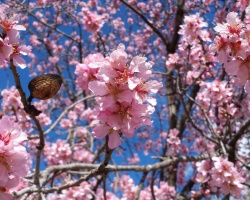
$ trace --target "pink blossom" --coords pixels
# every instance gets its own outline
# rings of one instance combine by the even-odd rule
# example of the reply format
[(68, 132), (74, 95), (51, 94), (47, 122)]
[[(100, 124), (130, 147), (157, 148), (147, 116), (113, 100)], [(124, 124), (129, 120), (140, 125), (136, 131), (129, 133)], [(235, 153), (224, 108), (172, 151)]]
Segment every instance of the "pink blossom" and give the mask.
[(38, 118), (40, 123), (42, 126), (46, 126), (51, 124), (51, 120), (50, 117), (48, 117), (45, 113), (41, 113), (37, 118)]
[(152, 73), (151, 69), (154, 63), (152, 62), (146, 62), (147, 58), (142, 56), (135, 56), (132, 60), (128, 68), (130, 69), (132, 74), (134, 74), (136, 73), (138, 78), (145, 79), (145, 80), (149, 78)]
[(127, 20), (128, 24), (132, 25), (134, 23), (132, 18), (128, 18)]
[(87, 128), (83, 127), (78, 127), (76, 130), (76, 136), (79, 138), (83, 138), (87, 137), (88, 133), (88, 132)]
[(121, 144), (120, 135), (122, 133), (128, 137), (132, 137), (136, 129), (143, 125), (151, 125), (151, 121), (148, 116), (153, 113), (154, 108), (144, 102), (149, 102), (153, 105), (156, 105), (156, 101), (153, 97), (149, 97), (149, 94), (157, 93), (155, 92), (163, 85), (155, 80), (151, 81), (147, 81), (151, 73), (152, 62), (146, 62), (146, 57), (135, 56), (132, 60), (130, 64), (128, 64), (127, 55), (124, 44), (120, 44), (112, 53), (101, 62), (93, 62), (88, 65), (99, 69), (96, 75), (96, 80), (90, 81), (88, 87), (94, 94), (98, 96), (97, 101), (99, 105), (95, 110), (97, 114), (97, 118), (102, 124), (93, 129), (94, 136), (97, 138), (101, 138), (109, 134), (109, 147), (114, 148)]
[(108, 125), (106, 124), (100, 124), (95, 127), (92, 132), (95, 138), (100, 138), (98, 139), (105, 137), (107, 135), (109, 136), (109, 140), (108, 144), (109, 148), (113, 149), (120, 145), (121, 143), (120, 134), (119, 136), (120, 131), (115, 130)]
[(85, 9), (83, 9), (83, 21), (82, 19), (84, 26), (84, 28), (88, 31), (92, 33), (95, 33), (101, 29), (104, 23), (103, 19), (101, 18), (103, 17), (94, 12), (90, 12), (89, 10)]
[(201, 34), (201, 28), (206, 27), (207, 27), (207, 23), (205, 22), (203, 22), (203, 18), (200, 17), (199, 14), (195, 14), (197, 15), (193, 15), (185, 16), (184, 21), (184, 25), (180, 25), (181, 29), (180, 28), (179, 34), (181, 34), (187, 37), (187, 36), (196, 37), (196, 36)]
[[(84, 199), (88, 200), (94, 198), (93, 193), (91, 184), (90, 184), (86, 182), (83, 182), (79, 185), (81, 186), (70, 187), (69, 189), (65, 190), (64, 190), (59, 194), (53, 194), (51, 198), (49, 199), (53, 200), (57, 200), (59, 199), (66, 200), (80, 200)], [(69, 183), (73, 182), (69, 180), (65, 180)]]
[(247, 80), (244, 88), (247, 93), (250, 93), (250, 80)]
[(120, 101), (120, 102), (124, 101), (131, 102), (133, 98), (133, 95), (131, 89), (130, 91), (127, 85), (124, 85), (118, 84), (111, 82), (107, 83), (98, 81), (93, 81), (89, 83), (89, 88), (94, 94), (98, 96), (102, 96), (102, 98), (100, 101), (101, 105), (105, 108), (106, 107), (112, 106), (110, 105), (115, 104), (115, 101)]
[(236, 2), (236, 6), (240, 8), (241, 11), (244, 11), (248, 5), (249, 3), (249, 1), (247, 0), (239, 0)]
[(2, 28), (3, 32), (8, 34), (8, 30), (9, 31), (14, 29), (15, 30), (26, 30), (26, 29), (23, 25), (19, 25), (17, 24), (19, 21), (19, 16), (15, 14), (9, 18), (6, 17), (8, 16), (1, 15), (0, 20), (0, 25)]
[(14, 199), (12, 195), (8, 193), (2, 192), (0, 187), (0, 199), (7, 200), (13, 200)]
[[(249, 81), (249, 68), (248, 64), (249, 56), (249, 45), (248, 30), (248, 25), (243, 24), (239, 18), (237, 12), (231, 12), (227, 15), (226, 22), (227, 23), (219, 24), (214, 28), (219, 35), (215, 39), (214, 44), (210, 46), (212, 50), (218, 53), (217, 57), (219, 62), (224, 64), (227, 73), (234, 76), (234, 79), (239, 81), (236, 82), (241, 85), (245, 85), (245, 91), (250, 92)], [(245, 23), (248, 23), (248, 18)]]
[(132, 5), (136, 3), (136, 0), (128, 0), (128, 2), (131, 6)]
[(60, 122), (60, 126), (65, 129), (69, 129), (70, 128), (74, 125), (72, 121), (73, 120), (67, 119), (62, 119)]
[(78, 118), (78, 116), (76, 112), (71, 110), (71, 111), (68, 112), (68, 118), (73, 121), (75, 122)]
[[(120, 200), (120, 198), (119, 198), (114, 194), (108, 191), (105, 191), (106, 199), (109, 200)], [(105, 200), (104, 197), (104, 190), (99, 188), (98, 188), (97, 192), (96, 196), (97, 194), (96, 200)]]
[(24, 177), (27, 174), (28, 170), (27, 160), (28, 156), (25, 148), (22, 144), (27, 138), (25, 133), (21, 131), (19, 125), (10, 120), (10, 118), (4, 115), (0, 121), (0, 155), (1, 159), (0, 164), (0, 187), (9, 188), (15, 187), (18, 183), (20, 177)]
[(171, 129), (169, 132), (167, 140), (168, 145), (169, 149), (169, 153), (172, 155), (174, 155), (178, 153), (179, 151), (181, 142), (179, 136), (178, 138), (179, 131), (176, 129)]
[(240, 191), (242, 191), (243, 186), (244, 185), (240, 184), (246, 180), (240, 175), (231, 162), (227, 161), (227, 160), (220, 157), (213, 157), (214, 164), (214, 168), (210, 171), (212, 179), (209, 184), (212, 184), (218, 187), (221, 187), (223, 195), (224, 194), (232, 193), (231, 194), (235, 197), (239, 199), (241, 195)]
[(193, 149), (202, 153), (207, 151), (207, 145), (206, 141), (203, 141), (205, 140), (201, 137), (197, 137), (199, 138), (195, 138), (194, 144), (192, 149)]
[(134, 184), (134, 182), (132, 178), (127, 175), (123, 175), (117, 179), (114, 180), (114, 184), (117, 183), (118, 188), (122, 191), (123, 197), (122, 199), (124, 200), (126, 199), (130, 200), (134, 199), (137, 189), (137, 188)]
[(113, 134), (109, 134), (109, 136), (108, 145), (110, 149), (113, 149), (119, 146), (120, 144), (121, 146), (121, 141), (119, 133), (115, 132), (111, 133)]
[(175, 67), (178, 62), (179, 58), (179, 55), (176, 53), (172, 54), (170, 54), (168, 55), (168, 59), (166, 61), (166, 68), (169, 70), (174, 67)]
[(196, 163), (197, 171), (200, 173), (204, 175), (208, 174), (212, 167), (212, 165), (210, 161), (208, 160), (204, 160)]
[(97, 79), (96, 76), (97, 72), (99, 71), (99, 67), (98, 64), (105, 60), (102, 54), (98, 53), (96, 54), (91, 54), (86, 57), (83, 62), (76, 65), (75, 73), (77, 76), (76, 82), (78, 86), (84, 90), (85, 90), (88, 88), (88, 84), (89, 82)]
[(188, 71), (187, 74), (186, 80), (187, 84), (191, 85), (192, 84), (194, 83), (192, 82), (200, 76), (200, 72)]
[(69, 162), (71, 158), (71, 153), (72, 153), (69, 145), (66, 141), (58, 139), (57, 141), (50, 146), (49, 143), (46, 144), (44, 149), (44, 153), (46, 157), (46, 161), (47, 160), (49, 165), (56, 165), (65, 164)]
[(86, 108), (82, 114), (82, 117), (83, 115), (90, 124), (93, 120), (96, 120), (96, 115), (94, 115), (93, 110), (92, 111), (89, 107), (87, 110)]
[(17, 45), (12, 45), (13, 47), (13, 52), (11, 56), (13, 58), (13, 62), (15, 66), (18, 66), (22, 68), (23, 70), (26, 66), (26, 64), (25, 60), (20, 56), (23, 55), (27, 55), (32, 52), (30, 51), (32, 50), (31, 46), (21, 45), (23, 46)]
[(2, 106), (5, 110), (9, 110), (13, 105), (15, 109), (22, 108), (23, 108), (23, 104), (22, 104), (20, 95), (17, 89), (13, 86), (9, 89), (4, 89), (1, 93), (1, 94), (3, 97)]
[[(221, 37), (216, 37), (213, 42), (213, 44), (211, 44), (210, 49), (213, 52), (218, 53), (217, 58), (219, 63), (224, 64), (222, 63), (227, 63), (229, 58), (228, 53), (230, 52), (230, 48), (228, 39), (226, 35), (221, 35)], [(236, 44), (238, 44), (237, 42)]]
[(29, 41), (30, 39), (30, 44), (31, 42), (32, 46), (37, 47), (42, 43), (38, 40), (38, 36), (36, 35), (31, 35)]
[(127, 58), (127, 54), (125, 51), (125, 47), (123, 44), (119, 44), (116, 50), (115, 50), (111, 53), (109, 57), (106, 57), (106, 62), (99, 63), (100, 69), (97, 75), (98, 79), (102, 81), (107, 82), (112, 79), (117, 78), (117, 82), (121, 84), (125, 84), (128, 80), (129, 76), (130, 77), (134, 75), (129, 73), (132, 71), (127, 71), (127, 67), (126, 65), (128, 61)]
[(74, 149), (73, 159), (76, 161), (84, 163), (91, 163), (94, 156), (92, 153), (87, 150), (80, 148), (82, 147), (76, 146)]
[(236, 75), (239, 80), (243, 86), (245, 83), (245, 90), (248, 91), (249, 89), (249, 85), (248, 81), (250, 72), (249, 67), (249, 65), (250, 51), (246, 51), (242, 53), (240, 57), (239, 55), (236, 59), (232, 59), (232, 61), (228, 62), (225, 66), (226, 72), (233, 75)]
[(209, 180), (209, 176), (205, 174), (200, 173), (199, 172), (196, 176), (195, 180), (200, 183), (205, 183)]
[(52, 65), (56, 65), (59, 61), (61, 59), (57, 56), (52, 56), (54, 57), (50, 56), (48, 59), (48, 60)]
[(199, 182), (203, 183), (207, 182), (213, 191), (217, 191), (217, 188), (221, 188), (221, 192), (225, 195), (229, 194), (229, 193), (233, 196), (237, 198), (241, 198), (241, 193), (243, 186), (242, 184), (245, 180), (235, 167), (232, 162), (229, 162), (228, 160), (221, 157), (214, 157), (213, 156), (212, 161), (206, 160), (207, 161), (202, 161), (196, 164), (198, 173), (196, 177), (196, 181)]
[(154, 187), (155, 195), (156, 199), (163, 200), (167, 199), (172, 200), (173, 200), (176, 195), (176, 192), (174, 187), (173, 186), (169, 186), (167, 182), (160, 181), (159, 187), (155, 186)]
[(204, 89), (198, 94), (197, 98), (199, 101), (200, 102), (205, 102), (203, 103), (208, 105), (206, 106), (204, 107), (206, 108), (212, 102), (219, 105), (229, 102), (230, 97), (233, 95), (233, 91), (232, 88), (228, 87), (227, 86), (227, 82), (225, 81), (220, 81), (216, 80), (212, 82), (203, 82), (200, 84)]
[(240, 35), (242, 33), (242, 29), (243, 25), (238, 17), (238, 14), (235, 12), (230, 12), (227, 16), (226, 21), (228, 22), (223, 24), (218, 23), (216, 27), (214, 29), (221, 34), (229, 34), (231, 37), (235, 35)]
[(131, 103), (124, 102), (120, 103), (117, 103), (111, 106), (104, 111), (100, 111), (99, 115), (97, 116), (102, 122), (106, 122), (107, 123), (116, 130), (119, 130), (124, 133), (127, 137), (131, 137), (136, 129), (140, 127), (142, 124), (146, 125), (150, 125), (151, 123), (150, 119), (149, 119), (148, 115), (152, 113), (154, 109), (150, 105), (144, 104), (139, 104), (134, 101)]
[(12, 52), (12, 48), (8, 43), (6, 39), (4, 41), (1, 37), (0, 39), (0, 65), (4, 65), (6, 62), (10, 60), (10, 56)]
[(12, 29), (8, 31), (8, 35), (9, 43), (12, 44), (18, 44), (20, 39), (20, 35), (18, 31), (14, 29)]
[(139, 159), (138, 154), (135, 153), (135, 155), (134, 153), (132, 158), (128, 158), (127, 160), (129, 164), (138, 164), (140, 161), (140, 157)]

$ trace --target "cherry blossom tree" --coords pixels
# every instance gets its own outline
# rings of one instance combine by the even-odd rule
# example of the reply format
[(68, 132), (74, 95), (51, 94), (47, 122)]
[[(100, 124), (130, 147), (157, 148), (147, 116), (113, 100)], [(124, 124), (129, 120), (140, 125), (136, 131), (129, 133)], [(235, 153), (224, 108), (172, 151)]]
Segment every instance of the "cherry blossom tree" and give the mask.
[(0, 141), (0, 199), (57, 200), (116, 200), (120, 199), (124, 200), (219, 199), (247, 199), (250, 195), (250, 134), (250, 2), (245, 0), (216, 1), (212, 0), (179, 0), (175, 1), (163, 0), (1, 0), (0, 13), (0, 72), (6, 79), (1, 80)]

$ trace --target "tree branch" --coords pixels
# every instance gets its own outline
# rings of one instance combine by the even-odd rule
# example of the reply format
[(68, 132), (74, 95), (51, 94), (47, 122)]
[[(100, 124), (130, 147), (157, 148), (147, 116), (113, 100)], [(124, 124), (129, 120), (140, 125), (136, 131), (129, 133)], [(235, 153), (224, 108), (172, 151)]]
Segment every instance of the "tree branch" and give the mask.
[[(83, 182), (89, 180), (89, 178), (93, 177), (100, 174), (104, 172), (99, 170), (100, 166), (100, 165), (96, 164), (76, 163), (74, 164), (69, 164), (49, 167), (45, 170), (40, 173), (40, 181), (41, 185), (43, 185), (48, 182), (48, 180), (51, 174), (57, 171), (66, 172), (70, 170), (78, 171), (81, 170), (93, 170), (87, 174), (83, 177), (76, 181), (72, 183), (68, 183), (59, 187), (45, 188), (41, 188), (41, 190), (35, 186), (28, 187), (21, 190), (17, 192), (13, 192), (14, 197), (19, 197), (26, 193), (35, 193), (40, 191), (45, 194), (57, 191), (58, 192), (63, 190), (74, 186), (78, 186)], [(111, 172), (122, 171), (131, 171), (147, 173), (158, 170), (158, 169), (165, 168), (180, 162), (191, 162), (204, 160), (210, 157), (212, 155), (205, 154), (204, 155), (196, 156), (187, 156), (168, 158), (167, 159), (161, 162), (156, 163), (152, 165), (141, 165), (143, 166), (135, 165), (131, 165), (127, 166), (121, 165), (107, 165), (105, 168), (105, 173)]]

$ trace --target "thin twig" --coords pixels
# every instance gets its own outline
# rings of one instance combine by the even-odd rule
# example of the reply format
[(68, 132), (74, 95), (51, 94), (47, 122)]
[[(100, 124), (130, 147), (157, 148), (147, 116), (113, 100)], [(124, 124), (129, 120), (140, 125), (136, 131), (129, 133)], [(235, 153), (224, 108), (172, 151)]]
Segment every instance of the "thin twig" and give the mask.
[(154, 25), (150, 22), (149, 21), (143, 14), (132, 6), (127, 2), (124, 0), (119, 0), (131, 10), (139, 16), (150, 28), (152, 28), (153, 31), (160, 37), (162, 41), (165, 45), (167, 48), (168, 44), (165, 37), (163, 35)]
[(151, 192), (152, 200), (156, 200), (155, 194), (154, 191), (154, 183), (155, 177), (154, 179), (155, 173), (157, 171), (152, 171), (152, 175), (151, 178), (152, 176), (150, 186)]
[(139, 184), (137, 189), (136, 194), (134, 198), (134, 200), (138, 200), (140, 196), (140, 193), (143, 187), (143, 185), (147, 176), (148, 172), (144, 172)]
[(68, 113), (67, 112), (71, 109), (76, 105), (79, 103), (80, 103), (94, 97), (94, 95), (90, 95), (90, 96), (85, 97), (75, 102), (66, 108), (60, 115), (57, 119), (44, 133), (44, 135), (47, 135), (59, 122), (64, 115)]
[[(181, 91), (179, 84), (179, 81), (177, 81), (177, 87), (179, 91), (178, 91), (180, 95), (180, 100), (183, 105), (184, 110), (190, 122), (195, 129), (199, 132), (200, 132), (201, 135), (210, 141), (216, 144), (218, 144), (218, 142), (212, 138), (208, 137), (196, 124), (193, 120), (189, 113), (189, 112), (186, 107), (182, 92)], [(196, 103), (193, 99), (194, 98), (192, 98), (186, 94), (189, 99)]]
[(106, 175), (104, 172), (103, 177), (103, 192), (104, 200), (108, 200), (107, 199), (106, 192), (107, 194), (106, 185)]

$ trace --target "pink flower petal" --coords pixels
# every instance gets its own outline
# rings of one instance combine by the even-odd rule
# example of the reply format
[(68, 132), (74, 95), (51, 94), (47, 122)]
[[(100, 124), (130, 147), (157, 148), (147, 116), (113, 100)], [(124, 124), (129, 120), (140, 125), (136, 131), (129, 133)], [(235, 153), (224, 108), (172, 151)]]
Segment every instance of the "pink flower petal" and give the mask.
[(120, 136), (118, 133), (113, 133), (109, 135), (109, 138), (108, 145), (110, 149), (113, 149), (120, 145), (121, 145), (121, 141)]
[(239, 67), (241, 62), (237, 60), (234, 60), (230, 62), (226, 64), (225, 63), (225, 68), (226, 72), (232, 75), (236, 75), (238, 70), (239, 70)]
[(94, 128), (92, 132), (95, 138), (101, 139), (102, 138), (106, 136), (110, 130), (111, 128), (108, 126), (101, 124), (99, 125), (98, 125)]
[(24, 59), (19, 56), (21, 55), (13, 55), (13, 62), (15, 66), (18, 66), (23, 69), (26, 67), (26, 63)]
[(250, 94), (250, 83), (249, 79), (246, 83), (244, 88), (246, 93)]
[(7, 36), (9, 37), (9, 43), (11, 44), (15, 44), (19, 43), (20, 37), (20, 36), (19, 32), (15, 29), (12, 29), (7, 32)]
[(97, 81), (93, 81), (89, 82), (88, 86), (89, 90), (90, 90), (96, 95), (103, 96), (107, 94), (108, 94), (108, 90), (107, 92), (108, 89), (105, 83)]

